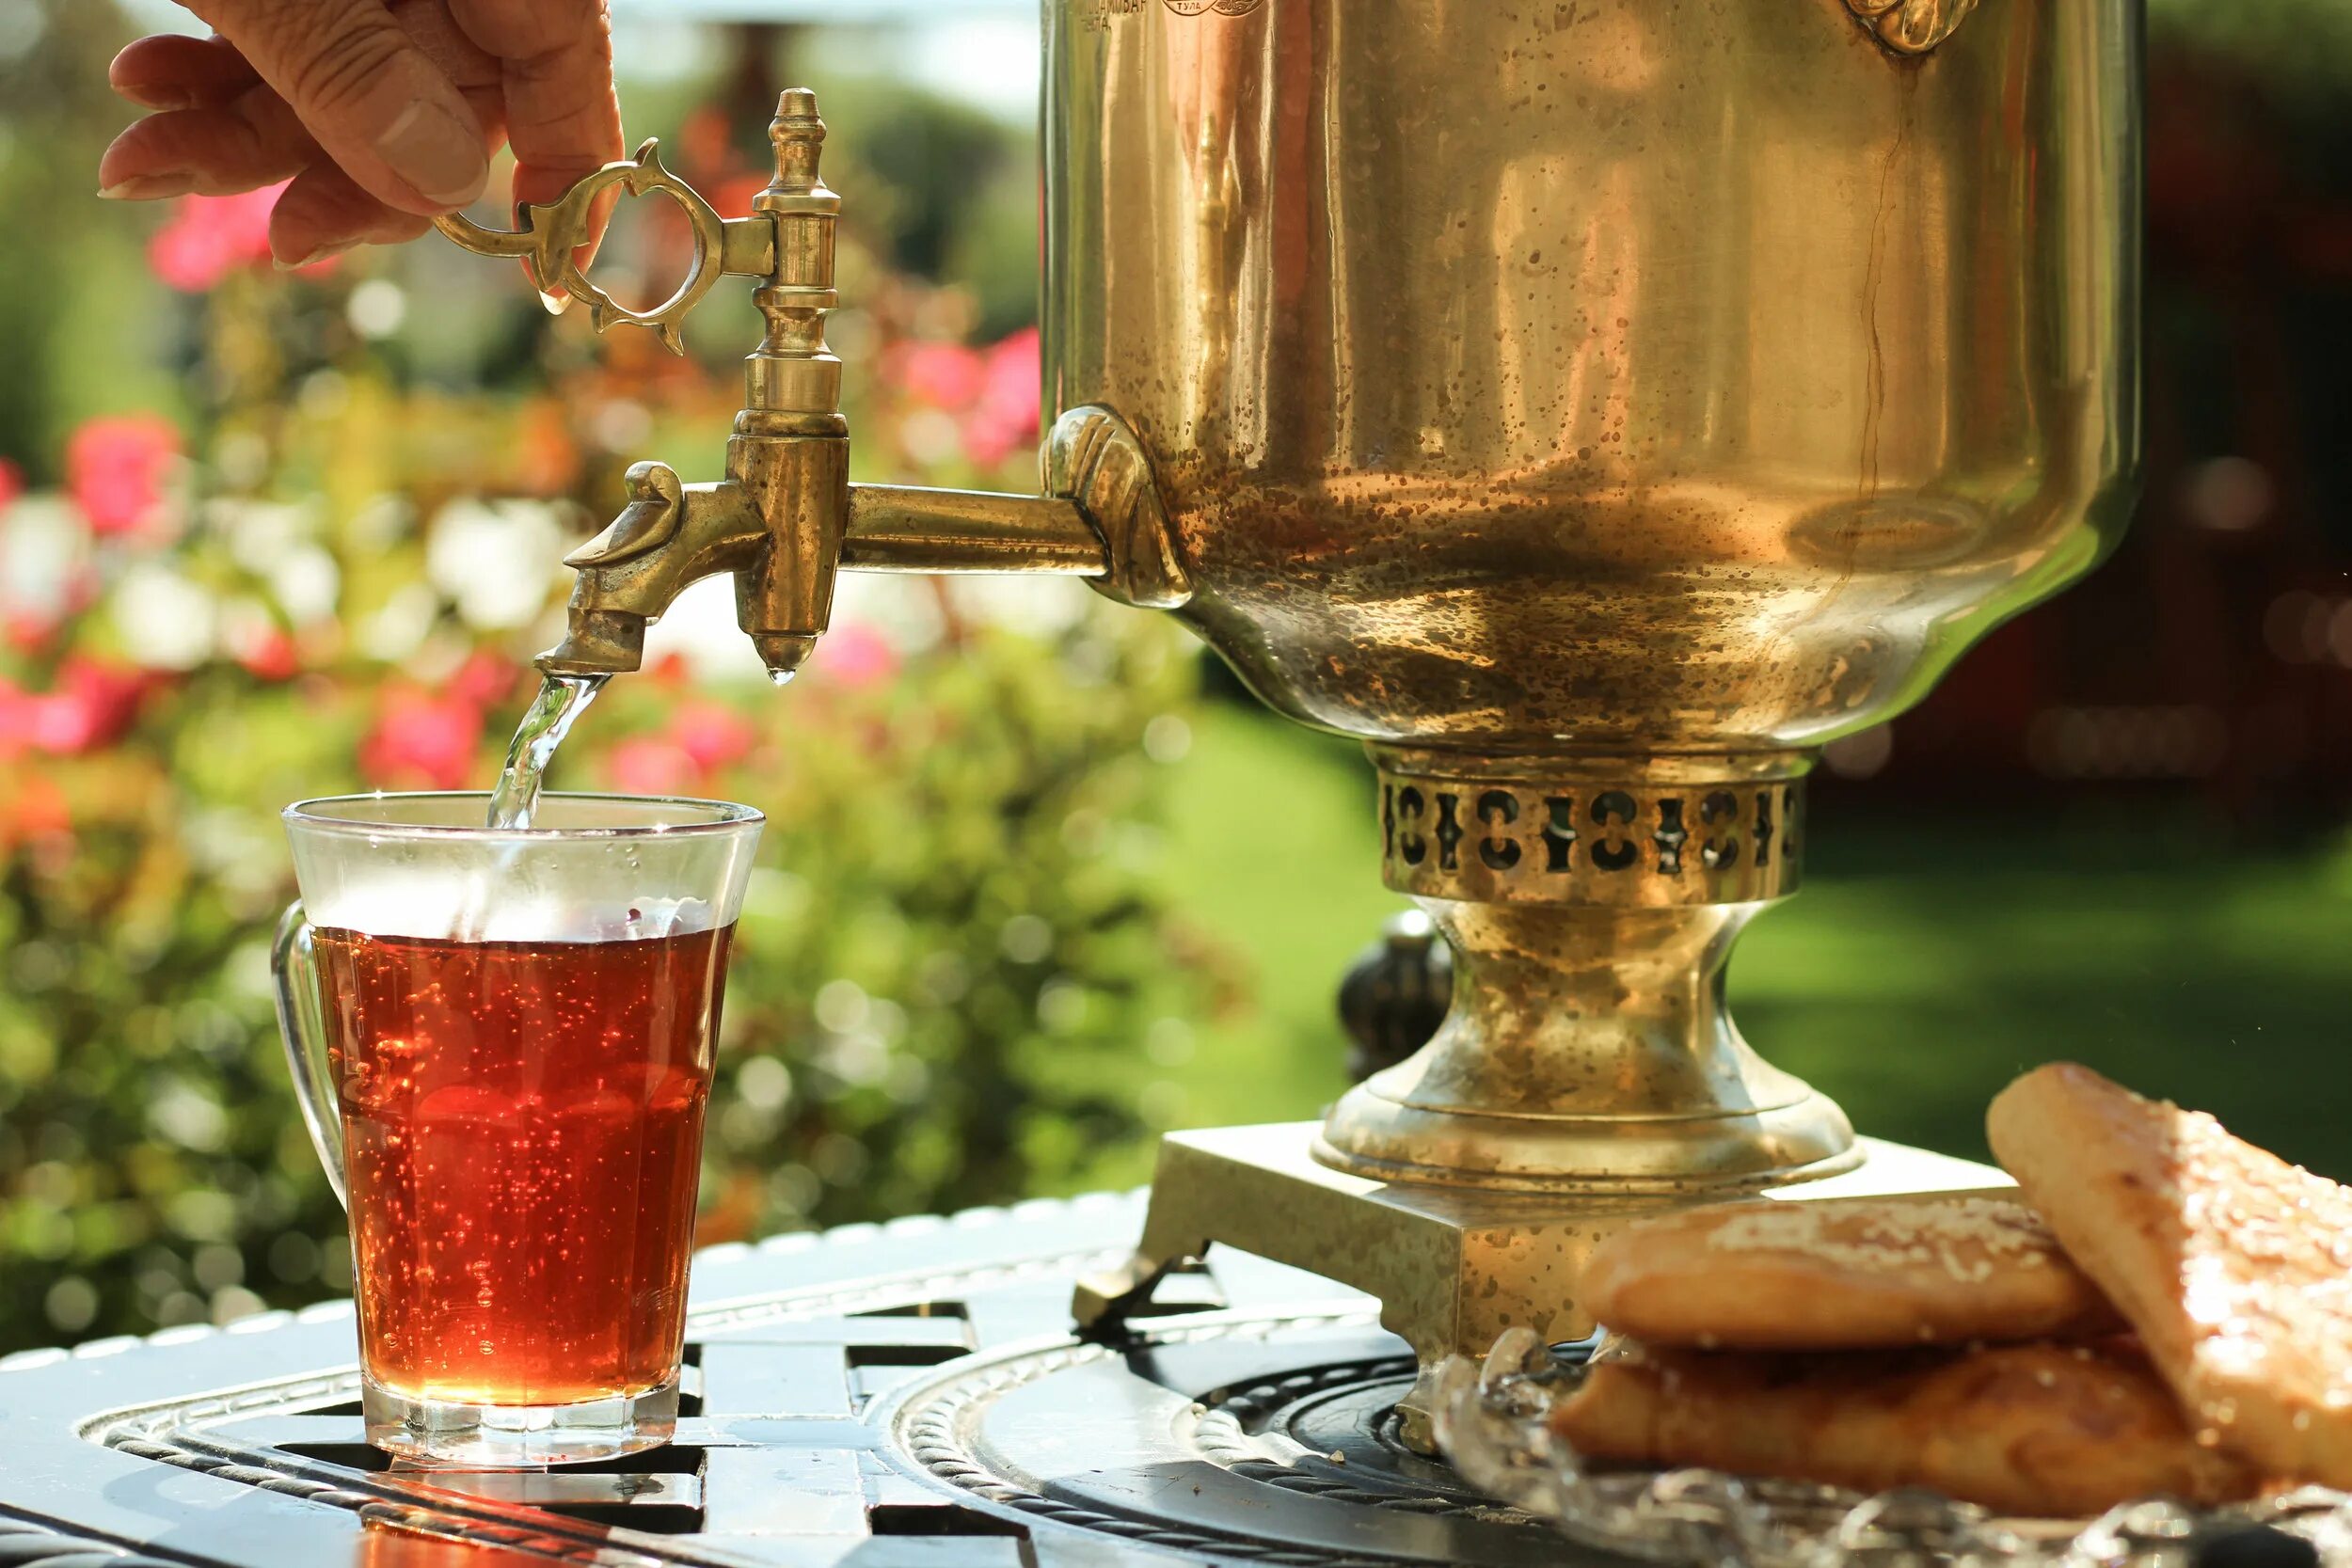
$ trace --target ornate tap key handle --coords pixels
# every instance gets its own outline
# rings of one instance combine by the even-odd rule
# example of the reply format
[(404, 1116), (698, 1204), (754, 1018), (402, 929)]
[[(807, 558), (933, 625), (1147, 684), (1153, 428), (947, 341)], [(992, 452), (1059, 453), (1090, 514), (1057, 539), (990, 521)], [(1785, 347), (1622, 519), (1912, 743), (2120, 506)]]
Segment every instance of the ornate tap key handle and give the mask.
[[(575, 182), (555, 203), (521, 205), (522, 228), (511, 230), (487, 228), (458, 213), (436, 218), (436, 226), (454, 243), (478, 254), (524, 260), (550, 311), (563, 311), (575, 297), (588, 302), (593, 328), (601, 334), (614, 325), (633, 325), (654, 330), (674, 353), (683, 353), (679, 325), (723, 275), (766, 277), (775, 270), (776, 225), (769, 214), (725, 219), (694, 189), (661, 165), (657, 138), (647, 138), (632, 159), (608, 164)], [(695, 242), (692, 267), (669, 299), (642, 312), (620, 305), (588, 277), (578, 257), (591, 238), (599, 203), (612, 192), (638, 197), (659, 192), (675, 201), (686, 214)]]

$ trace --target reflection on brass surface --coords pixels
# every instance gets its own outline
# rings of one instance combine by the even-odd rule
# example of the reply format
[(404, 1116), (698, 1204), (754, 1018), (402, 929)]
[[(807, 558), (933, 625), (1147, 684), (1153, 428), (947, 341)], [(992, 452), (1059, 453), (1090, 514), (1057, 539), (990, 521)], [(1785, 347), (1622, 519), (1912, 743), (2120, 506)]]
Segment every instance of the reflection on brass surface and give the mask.
[(1847, 0), (1856, 16), (1865, 20), (1883, 43), (1907, 54), (1923, 54), (1944, 41), (1976, 8), (1979, 0)]
[(1048, 493), (1074, 496), (1104, 535), (1107, 570), (1098, 587), (1115, 600), (1142, 608), (1177, 609), (1187, 603), (1193, 591), (1189, 572), (1178, 549), (1169, 520), (1162, 505), (1148, 456), (1134, 433), (1113, 410), (1089, 405), (1065, 411), (1048, 431), (1041, 464)]
[[(1925, 1156), (1857, 1143), (1836, 1107), (1749, 1052), (1723, 1008), (1722, 970), (1740, 927), (1797, 883), (1802, 774), (1821, 743), (1900, 712), (1988, 628), (2088, 570), (2120, 529), (2137, 465), (2137, 0), (1045, 0), (1045, 440), (1041, 495), (993, 496), (850, 485), (839, 362), (825, 346), (837, 199), (816, 173), (824, 129), (809, 92), (787, 92), (773, 128), (778, 173), (749, 217), (722, 219), (652, 165), (591, 179), (668, 192), (696, 221), (695, 270), (650, 325), (666, 331), (721, 271), (755, 271), (764, 325), (721, 483), (641, 467), (622, 518), (581, 556), (568, 637), (543, 662), (580, 673), (635, 668), (645, 625), (695, 576), (734, 573), (741, 624), (774, 672), (788, 674), (825, 629), (838, 569), (1058, 571), (1186, 619), (1275, 709), (1368, 743), (1379, 770), (1383, 870), (1454, 945), (1454, 1007), (1435, 1040), (1344, 1097), (1316, 1139), (1240, 1140), (1215, 1160), (1171, 1139), (1141, 1267), (1087, 1307), (1112, 1319), (1167, 1259), (1218, 1240), (1373, 1284), (1416, 1345), (1476, 1350), (1459, 1298), (1494, 1281), (1572, 1315), (1571, 1275), (1525, 1272), (1593, 1205), (1797, 1182), (1902, 1182)], [(578, 189), (512, 237), (464, 228), (460, 243), (566, 266), (587, 200)], [(1400, 1238), (1393, 1216), (1478, 1208), (1477, 1242)]]

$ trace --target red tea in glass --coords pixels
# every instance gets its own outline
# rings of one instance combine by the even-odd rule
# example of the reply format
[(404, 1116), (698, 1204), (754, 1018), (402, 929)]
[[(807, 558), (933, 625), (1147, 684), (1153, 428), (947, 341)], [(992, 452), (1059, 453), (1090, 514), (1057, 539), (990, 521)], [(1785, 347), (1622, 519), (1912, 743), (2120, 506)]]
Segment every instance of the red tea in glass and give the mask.
[(374, 1380), (409, 1398), (486, 1404), (555, 1405), (647, 1392), (674, 1371), (679, 1359), (701, 1136), (729, 930), (608, 942), (469, 942), (387, 937), (323, 927), (312, 939), (342, 1127), (363, 1351)]
[(288, 912), (275, 953), (280, 1012), (304, 1113), (351, 1220), (365, 1424), (369, 1442), (409, 1459), (496, 1467), (603, 1459), (666, 1441), (675, 1431), (701, 1139), (732, 930), (762, 818), (747, 808), (707, 802), (557, 795), (541, 798), (530, 828), (485, 826), (485, 795), (453, 794), (309, 801), (286, 813), (303, 902)]

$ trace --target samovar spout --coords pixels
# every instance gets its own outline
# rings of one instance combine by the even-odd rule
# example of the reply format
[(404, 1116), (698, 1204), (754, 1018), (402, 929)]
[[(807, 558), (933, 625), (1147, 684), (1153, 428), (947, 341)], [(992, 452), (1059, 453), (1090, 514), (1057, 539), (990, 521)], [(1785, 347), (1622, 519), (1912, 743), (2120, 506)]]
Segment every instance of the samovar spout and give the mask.
[(641, 666), (646, 624), (662, 614), (688, 584), (722, 571), (758, 572), (768, 545), (768, 525), (737, 482), (686, 485), (666, 464), (641, 461), (628, 471), (628, 502), (605, 532), (564, 560), (579, 574), (567, 611), (567, 630), (563, 641), (534, 661), (547, 673), (610, 674), (632, 672)]

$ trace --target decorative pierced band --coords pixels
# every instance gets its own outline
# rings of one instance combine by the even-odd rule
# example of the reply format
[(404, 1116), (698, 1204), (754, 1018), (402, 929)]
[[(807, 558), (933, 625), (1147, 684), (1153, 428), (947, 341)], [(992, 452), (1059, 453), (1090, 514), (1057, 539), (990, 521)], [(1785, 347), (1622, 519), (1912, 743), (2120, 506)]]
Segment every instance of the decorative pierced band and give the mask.
[(1380, 754), (1379, 810), (1384, 879), (1389, 887), (1413, 895), (1486, 902), (1579, 904), (1631, 908), (1751, 902), (1782, 897), (1799, 884), (1803, 779), (1792, 772), (1761, 777), (1611, 779), (1575, 768), (1549, 779), (1519, 766), (1501, 774), (1469, 767), (1431, 769), (1424, 761)]

